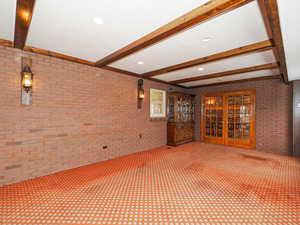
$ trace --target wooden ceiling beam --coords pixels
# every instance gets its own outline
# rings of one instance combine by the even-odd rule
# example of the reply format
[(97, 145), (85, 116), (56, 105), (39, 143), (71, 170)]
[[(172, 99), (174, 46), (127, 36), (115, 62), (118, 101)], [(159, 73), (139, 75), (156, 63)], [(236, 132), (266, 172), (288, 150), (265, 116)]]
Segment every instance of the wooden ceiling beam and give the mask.
[(100, 67), (107, 65), (123, 58), (145, 48), (155, 44), (176, 34), (182, 31), (190, 28), (202, 22), (206, 21), (224, 13), (242, 6), (254, 0), (212, 0), (180, 17), (161, 27), (147, 35), (120, 49), (113, 53), (96, 62), (96, 65)]
[(25, 45), (28, 33), (29, 28), (31, 23), (33, 13), (35, 2), (35, 0), (17, 0), (16, 14), (15, 23), (14, 44), (15, 49), (16, 48), (23, 49)]
[(277, 0), (258, 0), (258, 2), (264, 22), (267, 33), (270, 39), (274, 40), (274, 46), (275, 46), (273, 50), (276, 60), (279, 62), (280, 66), (280, 70), (283, 77), (284, 82), (288, 84), (288, 74), (287, 70), (285, 54), (283, 42), (281, 29), (280, 25), (280, 21), (278, 9)]
[(281, 75), (276, 75), (272, 76), (267, 76), (252, 78), (243, 79), (239, 80), (229, 81), (216, 83), (203, 85), (199, 85), (195, 86), (187, 87), (187, 89), (201, 88), (204, 87), (216, 86), (221, 85), (228, 84), (241, 83), (253, 81), (267, 80), (274, 79), (280, 79), (282, 78)]
[[(93, 62), (74, 57), (46, 50), (29, 46), (24, 46), (23, 51), (29, 52), (56, 58), (68, 61), (85, 65), (95, 67), (95, 63)], [(138, 78), (143, 78), (140, 74), (135, 73), (119, 69), (112, 67), (106, 66), (101, 68), (101, 69), (114, 72), (120, 73), (126, 75), (132, 76)], [(168, 83), (168, 82), (152, 78), (144, 78), (145, 79), (153, 81), (160, 83), (166, 84), (182, 88), (186, 88), (184, 86), (173, 84)], [(0, 46), (11, 47), (13, 47), (13, 42), (8, 40), (0, 39)]]
[(245, 73), (250, 72), (258, 71), (263, 70), (278, 68), (278, 63), (269, 63), (271, 64), (267, 64), (256, 66), (239, 69), (222, 72), (205, 75), (189, 78), (177, 80), (169, 82), (169, 83), (174, 84), (184, 83), (189, 82), (197, 81), (223, 77), (228, 76), (236, 75)]
[(179, 64), (172, 66), (171, 66), (157, 70), (142, 74), (145, 77), (151, 77), (171, 72), (188, 68), (204, 64), (206, 63), (213, 62), (228, 58), (246, 54), (270, 50), (274, 47), (271, 40), (264, 40), (266, 41), (259, 42), (241, 47), (233, 49), (223, 52), (204, 57)]

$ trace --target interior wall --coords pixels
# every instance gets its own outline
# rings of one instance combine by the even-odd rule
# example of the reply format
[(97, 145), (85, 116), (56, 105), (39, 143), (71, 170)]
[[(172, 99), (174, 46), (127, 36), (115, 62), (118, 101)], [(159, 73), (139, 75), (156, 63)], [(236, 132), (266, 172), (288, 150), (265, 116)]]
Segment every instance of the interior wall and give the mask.
[(300, 157), (300, 80), (296, 80), (294, 81), (293, 82), (293, 123), (292, 121), (293, 127), (293, 156), (298, 157)]
[[(142, 108), (137, 110), (137, 78), (84, 65), (70, 62), (46, 56), (23, 52), (19, 50), (0, 46), (0, 100), (1, 104), (0, 115), (0, 186), (68, 169), (162, 146), (166, 144), (166, 121), (149, 121), (149, 88), (181, 90), (172, 86), (146, 80), (144, 81), (145, 97)], [(20, 106), (20, 80), (21, 56), (32, 57), (32, 70), (34, 74), (33, 104), (29, 106)], [(102, 148), (107, 145), (107, 149)]]
[(259, 80), (255, 81), (252, 81), (240, 83), (236, 83), (191, 89), (191, 92), (197, 96), (196, 115), (196, 139), (201, 140), (200, 128), (201, 124), (201, 98), (204, 94), (213, 93), (228, 92), (244, 90), (256, 90), (256, 150), (260, 151), (269, 152), (287, 155), (291, 155), (292, 150), (291, 107), (292, 103), (291, 90), (291, 85), (287, 85), (279, 80)]

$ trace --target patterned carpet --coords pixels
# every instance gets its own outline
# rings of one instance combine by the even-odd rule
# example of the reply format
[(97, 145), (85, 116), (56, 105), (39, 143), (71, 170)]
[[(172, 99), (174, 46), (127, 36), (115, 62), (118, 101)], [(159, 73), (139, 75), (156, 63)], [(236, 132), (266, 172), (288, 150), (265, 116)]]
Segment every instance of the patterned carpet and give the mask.
[(49, 224), (53, 225), (74, 224), (112, 224), (123, 225), (149, 224), (153, 225), (162, 224), (170, 224), (174, 225), (185, 224), (193, 225), (198, 224), (300, 224), (300, 160), (283, 156), (215, 145), (196, 143), (192, 143), (180, 147), (170, 148), (165, 147), (87, 166), (7, 186), (0, 188), (0, 224)]

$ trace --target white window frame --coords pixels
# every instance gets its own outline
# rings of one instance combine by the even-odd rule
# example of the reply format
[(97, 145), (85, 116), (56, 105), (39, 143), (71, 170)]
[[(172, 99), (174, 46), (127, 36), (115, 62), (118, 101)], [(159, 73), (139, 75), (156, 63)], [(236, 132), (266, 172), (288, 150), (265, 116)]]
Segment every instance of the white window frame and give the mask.
[[(150, 88), (150, 118), (165, 118), (167, 117), (166, 110), (167, 112), (166, 107), (166, 95), (167, 95), (166, 91), (163, 90)], [(163, 112), (159, 114), (157, 113), (153, 113), (152, 110), (152, 98), (151, 100), (152, 95), (152, 91), (159, 92), (161, 92), (163, 95), (163, 99), (162, 103), (163, 107)]]

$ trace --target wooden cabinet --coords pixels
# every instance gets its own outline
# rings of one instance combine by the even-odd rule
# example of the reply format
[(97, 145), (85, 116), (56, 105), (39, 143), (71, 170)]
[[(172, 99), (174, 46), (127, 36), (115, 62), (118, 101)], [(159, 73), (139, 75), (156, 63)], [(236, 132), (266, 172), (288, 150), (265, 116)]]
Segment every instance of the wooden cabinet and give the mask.
[(201, 121), (202, 127), (202, 141), (218, 144), (222, 144), (247, 148), (255, 148), (255, 91), (238, 91), (240, 92), (235, 92), (215, 94), (205, 95), (202, 100), (202, 117)]
[(167, 145), (175, 146), (195, 140), (194, 139), (194, 126), (195, 106), (194, 97), (195, 96), (177, 92), (173, 92), (168, 94), (168, 113), (167, 136)]

